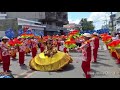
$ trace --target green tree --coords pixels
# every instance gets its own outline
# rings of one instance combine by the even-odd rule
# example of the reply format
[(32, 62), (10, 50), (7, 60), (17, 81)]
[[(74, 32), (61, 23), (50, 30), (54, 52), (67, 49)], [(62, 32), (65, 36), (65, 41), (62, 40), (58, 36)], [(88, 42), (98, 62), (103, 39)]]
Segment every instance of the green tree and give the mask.
[(87, 18), (82, 18), (79, 24), (81, 24), (82, 28), (82, 30), (94, 30), (95, 26), (93, 25), (93, 21), (87, 21)]

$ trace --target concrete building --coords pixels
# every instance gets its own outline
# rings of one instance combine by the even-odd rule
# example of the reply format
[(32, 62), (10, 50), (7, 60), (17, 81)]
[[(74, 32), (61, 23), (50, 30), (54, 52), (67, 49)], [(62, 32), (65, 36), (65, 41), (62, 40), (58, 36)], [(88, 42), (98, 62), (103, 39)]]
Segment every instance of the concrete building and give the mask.
[(81, 26), (80, 24), (71, 23), (66, 25), (63, 26), (63, 27), (68, 29), (66, 30), (72, 31), (74, 29), (79, 28), (80, 30)]
[(0, 19), (6, 19), (7, 15), (5, 12), (0, 12)]
[(68, 24), (68, 16), (67, 12), (6, 12), (7, 16), (7, 18), (20, 18), (32, 20), (39, 21), (43, 23), (44, 24), (53, 25), (57, 26), (61, 26), (61, 28), (64, 24)]
[(120, 31), (120, 12), (117, 12), (116, 15), (116, 31)]
[(111, 16), (110, 17), (109, 25), (112, 30), (112, 21), (111, 23), (113, 17), (113, 27), (115, 32), (116, 32), (120, 31), (120, 12), (116, 12), (118, 13), (114, 14)]
[(24, 27), (28, 26), (29, 28), (30, 29), (35, 31), (36, 32), (40, 32), (44, 34), (44, 29), (47, 27), (43, 25), (37, 25), (34, 23), (40, 24), (40, 22), (28, 20), (19, 18), (14, 18), (16, 19), (1, 19), (0, 22), (0, 33), (1, 33), (10, 28), (12, 28), (16, 34), (17, 36), (18, 34), (18, 30)]
[(38, 21), (40, 19), (44, 19), (45, 17), (45, 13), (43, 12), (6, 12), (7, 16), (7, 18), (20, 18), (29, 20)]
[(116, 31), (116, 14), (112, 14), (114, 15), (110, 15), (109, 27), (112, 31), (112, 19), (113, 21), (113, 28), (115, 33)]
[[(7, 18), (12, 19), (19, 18), (29, 20), (39, 22), (41, 22), (41, 24), (46, 26), (45, 30), (44, 30), (46, 35), (47, 34), (50, 32), (54, 33), (55, 32), (62, 32), (67, 29), (63, 28), (63, 25), (68, 24), (68, 16), (67, 12), (1, 12), (3, 15), (3, 13), (7, 15), (7, 16), (4, 17)], [(39, 23), (35, 23), (36, 25)]]

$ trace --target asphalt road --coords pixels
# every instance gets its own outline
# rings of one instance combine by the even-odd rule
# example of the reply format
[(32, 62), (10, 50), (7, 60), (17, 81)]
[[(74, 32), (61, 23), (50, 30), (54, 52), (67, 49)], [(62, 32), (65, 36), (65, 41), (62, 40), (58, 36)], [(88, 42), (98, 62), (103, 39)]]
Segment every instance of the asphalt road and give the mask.
[[(19, 66), (18, 60), (11, 60), (11, 63), (10, 70), (12, 70), (12, 74), (13, 74), (15, 78), (85, 78), (84, 75), (84, 74), (81, 67), (81, 53), (79, 53), (71, 52), (70, 55), (71, 55), (73, 59), (73, 63), (67, 66), (65, 70), (64, 71), (54, 72), (48, 72), (32, 71), (29, 67), (29, 61), (31, 60), (31, 56), (26, 56), (25, 62), (26, 66), (22, 67)], [(98, 63), (91, 63), (91, 70), (92, 68), (91, 72), (92, 78), (120, 78), (120, 65), (117, 65), (115, 62), (115, 61), (110, 55), (104, 44), (101, 42), (100, 41), (100, 46), (98, 54)], [(0, 71), (2, 71), (2, 65), (0, 65)]]

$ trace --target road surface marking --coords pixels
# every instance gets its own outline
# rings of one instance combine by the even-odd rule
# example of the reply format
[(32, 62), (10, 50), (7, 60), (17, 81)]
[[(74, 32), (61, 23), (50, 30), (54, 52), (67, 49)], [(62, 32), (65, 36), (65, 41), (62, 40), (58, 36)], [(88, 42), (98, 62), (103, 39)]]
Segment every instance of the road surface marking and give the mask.
[(24, 77), (24, 78), (28, 78), (34, 74), (36, 72), (34, 71), (32, 72)]
[(29, 71), (25, 72), (24, 72), (14, 77), (17, 78), (20, 76), (24, 75)]
[(15, 76), (15, 78), (19, 78), (20, 76), (25, 75), (31, 71), (27, 71), (25, 72), (24, 72), (20, 74)]

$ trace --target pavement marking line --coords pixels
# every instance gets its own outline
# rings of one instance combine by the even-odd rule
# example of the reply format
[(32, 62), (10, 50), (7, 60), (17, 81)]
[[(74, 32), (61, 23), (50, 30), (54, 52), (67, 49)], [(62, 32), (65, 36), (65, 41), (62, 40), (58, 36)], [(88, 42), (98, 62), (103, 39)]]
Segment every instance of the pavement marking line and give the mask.
[(17, 78), (20, 76), (27, 74), (27, 73), (31, 71), (27, 71), (25, 72), (24, 72), (14, 77)]
[(34, 70), (33, 72), (24, 77), (24, 78), (28, 78), (34, 74), (35, 72)]
[(23, 75), (27, 73), (29, 71), (25, 72), (24, 72), (14, 77), (17, 78), (18, 78), (18, 77)]

